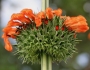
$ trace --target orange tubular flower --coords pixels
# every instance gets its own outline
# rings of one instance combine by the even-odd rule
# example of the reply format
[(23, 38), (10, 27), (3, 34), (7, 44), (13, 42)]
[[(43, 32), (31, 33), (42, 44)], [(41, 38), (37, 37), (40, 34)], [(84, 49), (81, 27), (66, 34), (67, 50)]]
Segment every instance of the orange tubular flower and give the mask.
[(48, 19), (52, 19), (53, 17), (54, 16), (51, 8), (47, 8), (46, 11), (46, 15)]
[(6, 50), (11, 52), (12, 51), (12, 47), (8, 39), (8, 37), (5, 32), (2, 36), (2, 37), (4, 40), (5, 44), (5, 48)]
[(12, 51), (12, 47), (8, 39), (9, 37), (14, 38), (16, 38), (15, 34), (16, 35), (20, 33), (15, 31), (17, 31), (17, 28), (13, 28), (8, 26), (3, 29), (4, 34), (2, 36), (3, 40), (4, 38), (5, 45), (5, 49), (8, 51)]
[(42, 24), (41, 19), (40, 17), (36, 16), (35, 15), (35, 19), (36, 27), (38, 27)]
[(44, 23), (47, 24), (48, 24), (48, 19), (46, 18), (46, 14), (44, 12), (40, 12), (36, 15), (40, 18), (41, 18), (41, 22), (43, 20)]
[(4, 33), (6, 33), (6, 35), (12, 38), (16, 38), (15, 34), (16, 35), (20, 33), (18, 31), (17, 33), (17, 28), (13, 28), (8, 26), (9, 27), (5, 27), (3, 30)]
[(30, 23), (30, 20), (29, 19), (25, 17), (26, 16), (20, 13), (16, 13), (18, 14), (12, 14), (11, 19), (12, 20), (18, 20), (24, 23)]
[(45, 13), (44, 12), (40, 12), (36, 15), (42, 19), (45, 19), (46, 17)]
[(66, 26), (67, 27), (72, 30), (78, 33), (82, 32), (86, 32), (89, 28), (86, 22), (86, 19), (82, 16), (78, 16), (76, 17), (67, 17), (64, 23)]
[(7, 26), (11, 27), (16, 26), (22, 26), (24, 24), (17, 22), (12, 21), (14, 20), (10, 20), (7, 25)]
[(32, 10), (30, 9), (23, 9), (21, 12), (22, 14), (27, 16), (29, 18), (33, 20), (35, 20), (35, 18), (33, 17), (35, 17)]
[(83, 16), (79, 15), (78, 17), (77, 15), (77, 21), (86, 21), (86, 20)]
[(53, 13), (54, 14), (57, 16), (61, 16), (62, 12), (62, 10), (60, 9), (56, 9), (58, 10), (54, 10)]

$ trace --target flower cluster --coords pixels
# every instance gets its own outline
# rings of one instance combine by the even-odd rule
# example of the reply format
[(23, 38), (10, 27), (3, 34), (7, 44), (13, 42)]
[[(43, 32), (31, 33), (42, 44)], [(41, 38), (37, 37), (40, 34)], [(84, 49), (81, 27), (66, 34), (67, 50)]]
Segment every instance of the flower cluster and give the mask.
[[(5, 49), (8, 51), (12, 51), (12, 47), (8, 39), (8, 38), (12, 38), (17, 40), (17, 42), (18, 46), (17, 44), (18, 48), (19, 46), (18, 52), (23, 54), (24, 53), (26, 53), (26, 56), (29, 52), (30, 53), (34, 51), (35, 52), (31, 55), (33, 56), (34, 54), (39, 52), (39, 53), (43, 51), (47, 54), (51, 56), (56, 58), (57, 55), (58, 57), (59, 58), (55, 60), (59, 60), (60, 57), (65, 55), (65, 59), (66, 57), (66, 55), (70, 55), (70, 50), (72, 54), (73, 51), (71, 51), (71, 47), (69, 47), (69, 50), (68, 50), (64, 48), (68, 48), (65, 46), (76, 46), (74, 45), (76, 41), (76, 33), (86, 32), (89, 28), (87, 24), (86, 19), (82, 16), (81, 15), (74, 17), (66, 16), (62, 16), (62, 11), (61, 9), (53, 10), (50, 8), (48, 8), (44, 11), (42, 11), (36, 14), (35, 15), (31, 9), (24, 9), (20, 11), (22, 12), (18, 13), (12, 14), (11, 18), (7, 25), (3, 30), (4, 34), (2, 36), (3, 40), (4, 38), (5, 45)], [(62, 52), (64, 51), (62, 50), (63, 48), (65, 52), (63, 54), (61, 53), (59, 56), (59, 52)], [(24, 50), (23, 53), (21, 52), (19, 52), (21, 49), (22, 48)], [(27, 43), (28, 45), (29, 43), (28, 48), (27, 47), (23, 47), (23, 46), (27, 46)], [(41, 55), (39, 54), (36, 56), (38, 57)], [(27, 51), (30, 50), (27, 54), (26, 52)], [(64, 47), (60, 47), (60, 45), (62, 46)], [(67, 45), (64, 44), (67, 43)], [(52, 47), (52, 49), (49, 48)], [(74, 49), (73, 47), (72, 50)], [(25, 51), (26, 48), (27, 50)], [(32, 46), (32, 50), (31, 48)], [(25, 57), (24, 55), (23, 57)], [(28, 58), (30, 58), (29, 56)]]

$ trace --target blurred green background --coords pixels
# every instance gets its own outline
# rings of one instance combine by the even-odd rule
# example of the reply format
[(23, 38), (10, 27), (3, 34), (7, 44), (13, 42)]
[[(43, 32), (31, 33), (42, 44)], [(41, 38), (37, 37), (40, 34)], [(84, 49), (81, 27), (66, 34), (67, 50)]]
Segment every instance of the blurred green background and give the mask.
[[(53, 70), (90, 70), (90, 41), (87, 36), (88, 36), (88, 34), (90, 31), (90, 30), (85, 33), (78, 34), (78, 39), (83, 40), (78, 44), (76, 45), (78, 46), (74, 46), (79, 50), (76, 51), (78, 52), (74, 54), (72, 58), (67, 59), (67, 63), (63, 62), (63, 61), (59, 63), (57, 62), (53, 63)], [(4, 45), (3, 41), (1, 37), (2, 33), (2, 30), (3, 26), (2, 28), (1, 24), (5, 24), (1, 22), (2, 19), (1, 12), (3, 8), (2, 6), (3, 2), (4, 1), (8, 1), (6, 0), (0, 0), (0, 23), (1, 21), (0, 26), (0, 70), (40, 70), (40, 65), (38, 64), (34, 64), (34, 65), (30, 63), (31, 64), (22, 64), (21, 60), (18, 59), (17, 56), (14, 55), (13, 52), (8, 52), (4, 49)], [(54, 9), (61, 8), (63, 11), (63, 15), (72, 16), (83, 15), (87, 20), (87, 22), (90, 28), (90, 0), (50, 0), (50, 7), (52, 7)], [(13, 7), (17, 6), (18, 8), (18, 5), (16, 5), (14, 6), (12, 2), (12, 7), (15, 6)], [(7, 9), (6, 13), (8, 11)]]

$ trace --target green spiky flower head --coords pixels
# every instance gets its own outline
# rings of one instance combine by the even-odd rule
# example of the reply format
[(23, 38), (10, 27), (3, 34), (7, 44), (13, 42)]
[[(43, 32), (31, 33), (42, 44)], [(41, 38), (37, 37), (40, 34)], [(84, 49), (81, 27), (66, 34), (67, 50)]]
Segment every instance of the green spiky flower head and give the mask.
[(24, 62), (28, 62), (26, 63), (33, 62), (31, 63), (40, 62), (42, 53), (46, 53), (45, 54), (50, 56), (51, 57), (53, 61), (59, 61), (67, 59), (67, 57), (71, 57), (72, 55), (76, 50), (77, 49), (73, 46), (75, 46), (77, 42), (77, 38), (74, 38), (74, 34), (76, 34), (72, 31), (70, 31), (64, 26), (63, 25), (64, 19), (60, 19), (59, 17), (55, 16), (54, 16), (52, 20), (48, 20), (48, 22), (46, 25), (43, 21), (43, 23), (40, 27), (36, 28), (34, 24), (33, 26), (34, 22), (32, 22), (32, 25), (28, 25), (26, 29), (23, 29), (19, 35), (18, 34), (16, 39), (17, 43), (16, 52), (19, 56), (19, 59), (20, 57), (23, 61)]

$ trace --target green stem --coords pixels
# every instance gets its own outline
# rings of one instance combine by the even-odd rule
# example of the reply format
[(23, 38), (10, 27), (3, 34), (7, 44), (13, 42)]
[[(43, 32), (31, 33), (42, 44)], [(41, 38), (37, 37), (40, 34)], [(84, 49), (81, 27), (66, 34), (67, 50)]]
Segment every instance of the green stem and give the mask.
[(42, 53), (41, 62), (41, 70), (47, 70), (47, 58), (46, 54)]
[[(41, 58), (41, 70), (52, 70), (52, 60), (50, 56), (47, 56), (43, 51)], [(49, 0), (42, 0), (42, 11), (45, 11), (46, 8), (49, 7)]]
[(44, 53), (42, 53), (41, 62), (41, 70), (52, 70), (52, 60), (50, 56), (48, 56)]
[(49, 0), (42, 0), (42, 11), (45, 11), (46, 8), (49, 7)]
[(47, 59), (47, 70), (52, 70), (52, 60), (50, 56), (48, 56)]

